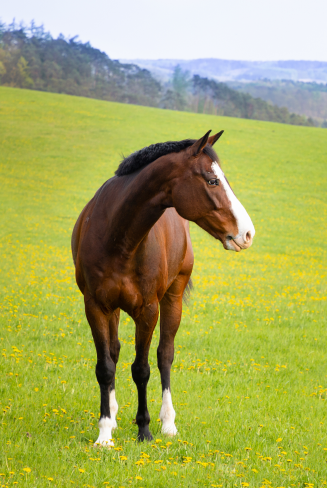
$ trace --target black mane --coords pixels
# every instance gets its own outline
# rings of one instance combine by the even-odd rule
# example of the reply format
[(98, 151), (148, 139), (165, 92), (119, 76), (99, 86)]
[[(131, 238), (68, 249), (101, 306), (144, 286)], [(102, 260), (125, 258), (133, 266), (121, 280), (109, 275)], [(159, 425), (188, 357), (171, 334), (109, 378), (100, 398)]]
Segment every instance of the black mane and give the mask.
[[(162, 143), (156, 143), (135, 152), (123, 159), (120, 164), (115, 173), (118, 176), (122, 176), (130, 174), (144, 167), (153, 162), (160, 157), (172, 153), (177, 153), (184, 150), (194, 144), (197, 140), (190, 139), (186, 139), (181, 141), (169, 141)], [(214, 161), (218, 161), (218, 156), (210, 145), (206, 145), (203, 151), (206, 154)]]

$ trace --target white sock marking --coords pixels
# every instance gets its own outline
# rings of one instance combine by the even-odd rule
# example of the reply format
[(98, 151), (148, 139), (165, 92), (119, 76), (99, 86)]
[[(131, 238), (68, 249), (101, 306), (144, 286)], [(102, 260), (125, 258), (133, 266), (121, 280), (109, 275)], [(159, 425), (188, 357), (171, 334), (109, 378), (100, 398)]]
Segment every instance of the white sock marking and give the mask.
[[(237, 236), (231, 236), (235, 239), (243, 238), (247, 232), (251, 232), (251, 237), (253, 238), (255, 234), (255, 229), (251, 220), (247, 212), (241, 203), (235, 195), (227, 182), (224, 174), (217, 162), (212, 162), (212, 169), (214, 173), (221, 182), (223, 186), (228, 198), (231, 203), (231, 209), (236, 220), (238, 228), (238, 232)], [(227, 242), (227, 246), (232, 250), (235, 250), (233, 246)]]
[(111, 418), (107, 417), (104, 417), (99, 420), (99, 436), (97, 440), (94, 445), (96, 446), (98, 444), (109, 447), (114, 446), (112, 439), (112, 432), (117, 426), (116, 420), (116, 416), (118, 411), (118, 404), (116, 400), (115, 394), (115, 390), (112, 390), (109, 395), (109, 405)]
[(161, 428), (162, 433), (170, 435), (177, 435), (177, 429), (174, 422), (175, 420), (175, 411), (172, 402), (171, 393), (169, 389), (165, 389), (163, 392), (162, 405), (160, 413), (160, 417), (162, 424), (162, 430)]
[(117, 428), (116, 416), (118, 411), (118, 404), (116, 400), (115, 394), (115, 390), (113, 390), (110, 392), (109, 399), (109, 403), (110, 413), (113, 424), (112, 429), (113, 429)]
[(108, 447), (114, 446), (114, 444), (112, 440), (112, 434), (111, 434), (113, 427), (113, 422), (111, 418), (107, 417), (102, 417), (99, 421), (99, 430), (100, 430), (98, 439), (97, 440), (94, 445), (95, 446), (99, 444), (103, 446)]

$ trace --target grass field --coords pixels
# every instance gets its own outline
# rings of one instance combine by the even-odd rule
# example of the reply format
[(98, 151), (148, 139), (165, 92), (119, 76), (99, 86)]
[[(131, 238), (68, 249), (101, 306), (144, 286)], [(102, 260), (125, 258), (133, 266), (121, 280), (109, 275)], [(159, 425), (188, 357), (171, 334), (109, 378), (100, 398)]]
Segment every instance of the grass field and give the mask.
[[(0, 123), (1, 225), (0, 230), (1, 410), (1, 486), (52, 487), (238, 487), (322, 487), (327, 485), (327, 377), (326, 328), (327, 196), (327, 130), (169, 111), (0, 87)], [(189, 306), (184, 308), (182, 323), (175, 342), (177, 351), (173, 365), (172, 392), (179, 434), (174, 438), (162, 436), (158, 419), (161, 403), (160, 377), (156, 365), (157, 332), (154, 337), (149, 358), (152, 370), (148, 393), (153, 443), (136, 443), (137, 428), (133, 421), (138, 403), (130, 369), (134, 355), (134, 328), (131, 320), (123, 313), (119, 334), (123, 345), (117, 370), (118, 428), (114, 433), (114, 449), (92, 448), (98, 432), (99, 393), (94, 370), (96, 358), (91, 334), (84, 315), (82, 298), (76, 287), (70, 249), (70, 233), (80, 211), (101, 184), (112, 175), (122, 155), (154, 142), (202, 136), (208, 129), (227, 131), (216, 146), (226, 175), (253, 220), (257, 232), (252, 248), (239, 254), (228, 252), (202, 230), (191, 225), (196, 261), (193, 277), (195, 286)]]

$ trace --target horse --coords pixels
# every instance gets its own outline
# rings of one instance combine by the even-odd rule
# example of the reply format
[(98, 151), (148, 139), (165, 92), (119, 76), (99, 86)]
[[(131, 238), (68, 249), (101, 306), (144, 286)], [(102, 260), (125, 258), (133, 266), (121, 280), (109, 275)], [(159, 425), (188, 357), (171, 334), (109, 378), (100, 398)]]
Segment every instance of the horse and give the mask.
[(153, 144), (131, 154), (121, 162), (114, 176), (103, 184), (82, 211), (75, 225), (72, 236), (72, 251), (75, 267), (77, 284), (84, 297), (85, 313), (92, 332), (97, 355), (96, 376), (100, 389), (100, 406), (99, 435), (95, 445), (113, 446), (112, 431), (117, 427), (116, 418), (118, 407), (115, 394), (115, 374), (120, 348), (118, 333), (120, 310), (125, 311), (135, 321), (135, 359), (131, 367), (132, 376), (138, 390), (138, 408), (136, 416), (139, 442), (153, 439), (149, 429), (150, 417), (147, 405), (147, 385), (150, 374), (148, 356), (153, 332), (157, 323), (160, 308), (160, 339), (157, 351), (157, 362), (161, 377), (162, 391), (162, 403), (160, 414), (162, 433), (172, 436), (177, 433), (170, 384), (170, 373), (174, 355), (174, 339), (181, 321), (183, 295), (189, 288), (194, 259), (189, 229), (189, 221), (194, 222), (216, 239), (220, 241), (225, 249), (238, 252), (251, 246), (255, 230), (248, 214), (233, 192), (221, 168), (218, 157), (213, 147), (224, 131), (211, 136), (209, 131), (198, 140), (190, 139)]

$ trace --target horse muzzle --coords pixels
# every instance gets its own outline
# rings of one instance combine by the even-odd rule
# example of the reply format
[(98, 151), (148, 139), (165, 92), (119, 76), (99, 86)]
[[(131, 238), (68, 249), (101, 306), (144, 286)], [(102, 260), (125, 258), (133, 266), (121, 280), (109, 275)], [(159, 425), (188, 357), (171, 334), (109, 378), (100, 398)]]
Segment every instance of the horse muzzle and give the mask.
[(252, 245), (254, 233), (250, 232), (252, 231), (247, 231), (241, 236), (234, 237), (230, 235), (227, 236), (226, 239), (225, 249), (240, 252), (241, 250), (249, 248)]

